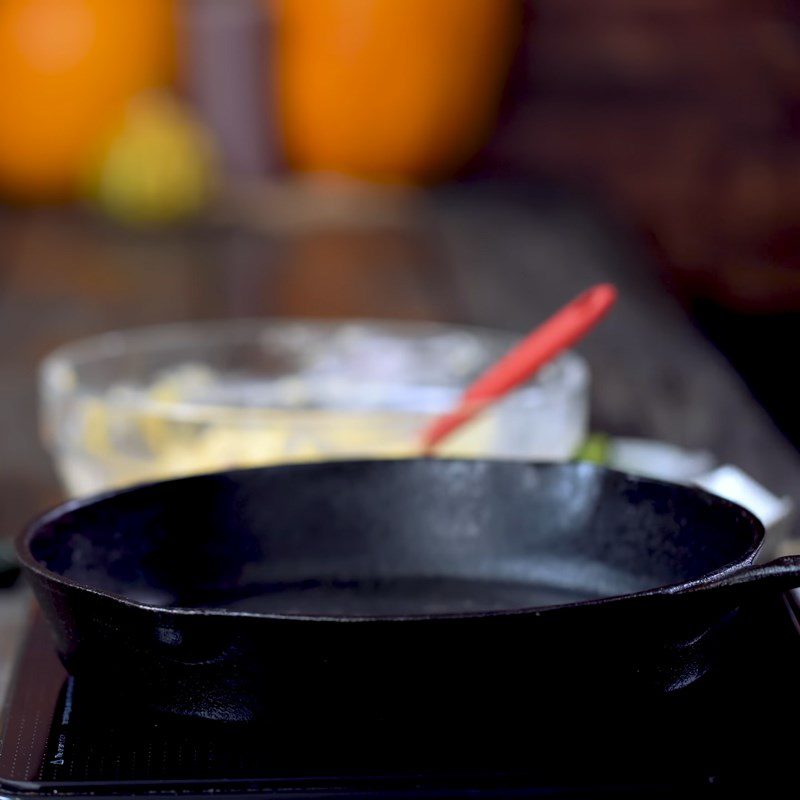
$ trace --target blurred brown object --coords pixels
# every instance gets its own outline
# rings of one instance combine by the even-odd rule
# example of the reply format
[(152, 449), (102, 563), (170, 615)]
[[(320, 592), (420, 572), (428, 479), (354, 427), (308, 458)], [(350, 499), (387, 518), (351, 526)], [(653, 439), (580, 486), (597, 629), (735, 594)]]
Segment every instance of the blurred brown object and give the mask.
[(515, 82), (517, 92), (512, 113), (487, 154), (483, 166), (551, 174), (610, 202), (615, 213), (644, 230), (660, 254), (670, 279), (690, 298), (705, 297), (738, 311), (756, 312), (800, 309), (800, 36), (797, 3), (768, 0), (538, 0)]
[(215, 209), (214, 220), (218, 223), (244, 226), (249, 230), (267, 235), (294, 235), (339, 227), (355, 230), (410, 230), (419, 225), (426, 208), (426, 195), (417, 188), (409, 186), (385, 186), (331, 174), (324, 175), (285, 177), (278, 180), (236, 180), (227, 185)]

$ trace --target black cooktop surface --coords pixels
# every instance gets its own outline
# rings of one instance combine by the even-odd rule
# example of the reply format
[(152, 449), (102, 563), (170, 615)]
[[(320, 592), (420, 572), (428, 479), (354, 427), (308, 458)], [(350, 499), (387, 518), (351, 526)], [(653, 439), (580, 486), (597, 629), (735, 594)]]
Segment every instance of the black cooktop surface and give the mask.
[[(241, 725), (145, 716), (124, 702), (128, 688), (110, 678), (103, 686), (86, 685), (66, 675), (55, 654), (43, 621), (34, 617), (6, 704), (0, 746), (0, 797), (59, 796), (205, 795), (212, 793), (274, 797), (510, 797), (685, 796), (700, 789), (712, 796), (740, 793), (745, 784), (763, 790), (800, 787), (800, 760), (786, 733), (800, 717), (800, 636), (794, 604), (780, 597), (751, 607), (743, 616), (741, 629), (722, 668), (686, 689), (650, 699), (610, 696), (591, 702), (549, 693), (546, 686), (531, 686), (530, 694), (476, 714), (467, 696), (459, 710), (438, 708), (429, 700), (401, 715), (383, 710), (380, 696), (341, 698), (329, 708), (308, 708), (299, 703), (261, 722)], [(302, 699), (302, 686), (285, 689)], [(492, 687), (475, 686), (475, 692), (492, 693)]]

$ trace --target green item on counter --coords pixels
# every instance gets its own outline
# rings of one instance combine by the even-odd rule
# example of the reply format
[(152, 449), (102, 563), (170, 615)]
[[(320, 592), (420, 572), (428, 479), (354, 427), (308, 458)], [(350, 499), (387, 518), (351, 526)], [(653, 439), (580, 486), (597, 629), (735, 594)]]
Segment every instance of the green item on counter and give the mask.
[(0, 589), (9, 587), (13, 585), (19, 575), (19, 571), (14, 554), (11, 542), (4, 540), (0, 540)]
[(607, 434), (599, 433), (594, 433), (589, 435), (574, 456), (575, 460), (604, 465), (608, 464), (611, 454), (611, 439)]

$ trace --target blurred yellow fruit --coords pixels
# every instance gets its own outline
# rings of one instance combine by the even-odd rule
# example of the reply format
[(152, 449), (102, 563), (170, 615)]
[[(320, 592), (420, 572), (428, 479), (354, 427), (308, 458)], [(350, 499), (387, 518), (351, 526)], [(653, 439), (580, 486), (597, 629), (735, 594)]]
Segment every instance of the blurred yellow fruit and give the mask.
[(201, 210), (210, 197), (214, 183), (215, 164), (214, 147), (204, 128), (194, 118), (188, 109), (166, 93), (154, 92), (141, 95), (130, 101), (119, 129), (112, 135), (89, 174), (89, 195), (106, 214), (124, 223), (136, 226), (163, 225), (189, 217)]
[(7, 194), (34, 200), (53, 199), (72, 195), (88, 158), (129, 97), (146, 88), (165, 85), (172, 79), (175, 59), (174, 0), (0, 0), (0, 188)]

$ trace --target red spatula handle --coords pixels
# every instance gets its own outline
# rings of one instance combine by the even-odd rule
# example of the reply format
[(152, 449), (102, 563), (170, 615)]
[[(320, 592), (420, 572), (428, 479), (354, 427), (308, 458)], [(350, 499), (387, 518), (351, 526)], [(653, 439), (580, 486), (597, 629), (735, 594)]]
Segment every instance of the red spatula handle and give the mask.
[(428, 453), (448, 435), (496, 400), (500, 399), (516, 387), (528, 380), (543, 366), (563, 351), (582, 339), (604, 316), (615, 302), (617, 294), (616, 290), (611, 284), (600, 284), (584, 292), (547, 320), (472, 383), (461, 397), (459, 405), (455, 410), (439, 417), (424, 431), (422, 440), (424, 452)]

